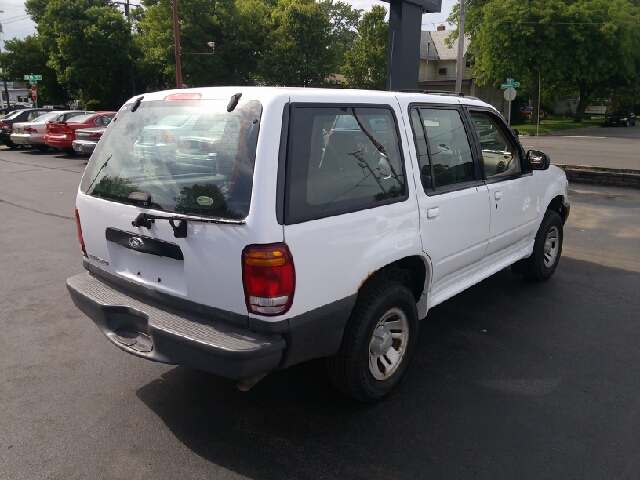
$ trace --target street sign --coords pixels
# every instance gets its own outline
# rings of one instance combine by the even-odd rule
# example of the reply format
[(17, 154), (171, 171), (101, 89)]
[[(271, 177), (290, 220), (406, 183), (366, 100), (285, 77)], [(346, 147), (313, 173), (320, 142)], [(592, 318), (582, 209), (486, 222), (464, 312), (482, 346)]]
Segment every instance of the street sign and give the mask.
[(502, 84), (501, 85), (501, 89), (516, 88), (520, 86), (520, 82), (508, 82), (510, 83)]
[(517, 92), (515, 89), (510, 87), (505, 90), (504, 95), (505, 100), (509, 101), (510, 102), (516, 98)]
[(41, 75), (27, 74), (28, 75), (24, 75), (24, 80), (27, 80), (31, 82), (32, 83), (36, 81), (40, 81), (42, 80), (42, 76)]

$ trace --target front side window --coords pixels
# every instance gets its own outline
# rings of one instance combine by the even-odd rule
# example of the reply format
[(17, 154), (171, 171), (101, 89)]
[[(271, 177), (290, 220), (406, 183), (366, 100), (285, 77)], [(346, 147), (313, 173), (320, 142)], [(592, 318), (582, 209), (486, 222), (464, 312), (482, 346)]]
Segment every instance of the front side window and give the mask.
[(498, 120), (488, 113), (480, 112), (471, 112), (470, 114), (479, 142), (481, 148), (485, 174), (487, 178), (499, 176), (505, 176), (515, 174), (521, 172), (518, 151), (507, 138), (506, 135), (498, 125)]
[(81, 190), (86, 194), (110, 200), (176, 213), (236, 220), (244, 219), (248, 214), (252, 189), (256, 147), (262, 108), (258, 101), (243, 102), (231, 112), (227, 112), (228, 100), (163, 100), (143, 102), (132, 113), (130, 105), (123, 110), (111, 122), (88, 165), (81, 184)]
[[(425, 190), (437, 189), (476, 180), (475, 167), (466, 131), (459, 112), (454, 109), (424, 108), (416, 108), (412, 114), (412, 122), (417, 144), (417, 150), (420, 156), (421, 174)], [(431, 161), (431, 179), (425, 178), (428, 171), (425, 167), (427, 163), (423, 152), (424, 148), (419, 133), (421, 128), (426, 135), (428, 150)]]
[(390, 109), (370, 107), (338, 107), (296, 106), (292, 111), (287, 162), (287, 192), (285, 214), (287, 224), (371, 207), (377, 204), (406, 198), (407, 190), (395, 119)]

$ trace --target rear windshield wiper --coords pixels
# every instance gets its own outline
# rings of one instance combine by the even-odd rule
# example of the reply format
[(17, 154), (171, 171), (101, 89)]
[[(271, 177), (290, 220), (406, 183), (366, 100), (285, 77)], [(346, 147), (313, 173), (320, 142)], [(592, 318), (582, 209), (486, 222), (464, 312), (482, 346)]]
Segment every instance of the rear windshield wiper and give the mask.
[(131, 222), (133, 227), (144, 227), (150, 229), (155, 220), (168, 220), (173, 230), (175, 238), (187, 238), (187, 222), (192, 221), (205, 223), (224, 224), (232, 224), (237, 225), (246, 223), (244, 220), (232, 220), (217, 218), (207, 218), (184, 215), (178, 215), (168, 216), (151, 214), (142, 212)]

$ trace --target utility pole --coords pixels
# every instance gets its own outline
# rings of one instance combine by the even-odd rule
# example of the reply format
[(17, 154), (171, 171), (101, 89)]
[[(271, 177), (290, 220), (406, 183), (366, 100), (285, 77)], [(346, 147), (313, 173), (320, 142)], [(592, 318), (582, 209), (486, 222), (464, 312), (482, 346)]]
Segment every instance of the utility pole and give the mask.
[[(7, 104), (7, 108), (10, 107), (10, 102), (8, 88), (6, 80), (6, 78), (4, 75), (4, 70), (3, 72), (3, 78), (4, 90)], [(2, 24), (0, 24), (0, 34), (4, 35), (3, 34)], [(4, 11), (0, 9), (0, 13), (4, 13)]]
[(182, 87), (182, 74), (181, 70), (180, 47), (180, 38), (178, 16), (178, 11), (177, 0), (173, 0), (173, 17), (174, 39), (174, 49), (176, 68), (176, 88), (181, 89)]
[(456, 85), (455, 89), (458, 93), (462, 91), (462, 71), (464, 63), (464, 13), (465, 15), (464, 6), (464, 0), (460, 0), (459, 31), (459, 35), (458, 42), (459, 40), (458, 51), (457, 63), (456, 80)]

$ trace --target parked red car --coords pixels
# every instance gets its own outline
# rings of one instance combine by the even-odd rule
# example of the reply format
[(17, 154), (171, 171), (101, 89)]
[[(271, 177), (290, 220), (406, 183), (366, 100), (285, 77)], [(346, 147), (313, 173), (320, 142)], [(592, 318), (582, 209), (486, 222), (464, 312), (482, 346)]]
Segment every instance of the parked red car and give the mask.
[(62, 149), (69, 154), (75, 154), (72, 144), (75, 139), (75, 131), (82, 128), (101, 127), (107, 126), (113, 118), (117, 112), (109, 111), (103, 111), (101, 112), (88, 112), (85, 114), (74, 117), (69, 122), (51, 122), (46, 125), (45, 143), (50, 146)]
[[(523, 114), (527, 116), (531, 116), (533, 111), (533, 107), (529, 106), (525, 106), (524, 108), (523, 106), (521, 110), (522, 114)], [(540, 109), (540, 118), (547, 118), (547, 113), (544, 109)]]

